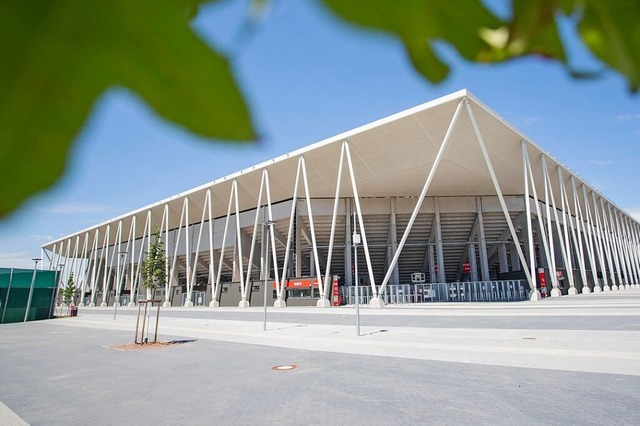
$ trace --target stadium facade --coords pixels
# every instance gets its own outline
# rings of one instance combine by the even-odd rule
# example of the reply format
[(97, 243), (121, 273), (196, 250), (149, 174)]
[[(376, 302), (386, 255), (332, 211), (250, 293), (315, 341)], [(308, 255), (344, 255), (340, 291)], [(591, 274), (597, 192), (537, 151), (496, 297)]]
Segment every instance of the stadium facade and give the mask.
[(353, 303), (357, 283), (361, 300), (379, 308), (385, 304), (445, 300), (467, 301), (532, 299), (637, 288), (640, 281), (640, 224), (620, 208), (480, 102), (465, 89), (303, 148), (43, 245), (50, 270), (63, 269), (63, 278), (73, 273), (84, 305), (134, 304), (135, 299), (145, 298), (140, 268), (157, 225), (167, 252), (167, 284), (151, 296), (163, 300), (165, 306), (262, 306), (263, 297), (276, 307), (302, 305), (331, 306), (338, 297)]

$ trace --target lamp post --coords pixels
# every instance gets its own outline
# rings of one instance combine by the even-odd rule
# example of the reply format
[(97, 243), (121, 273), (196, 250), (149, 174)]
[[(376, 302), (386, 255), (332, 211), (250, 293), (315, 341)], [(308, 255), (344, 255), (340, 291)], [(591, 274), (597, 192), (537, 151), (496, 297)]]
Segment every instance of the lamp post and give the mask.
[(116, 282), (117, 288), (116, 287), (114, 306), (114, 313), (113, 320), (117, 319), (116, 318), (117, 312), (117, 308), (120, 302), (120, 295), (122, 282), (122, 278), (124, 274), (124, 267), (125, 269), (124, 261), (127, 254), (126, 250), (118, 253), (120, 257), (119, 261), (122, 265), (122, 271), (119, 264), (117, 270)]
[(37, 270), (37, 265), (40, 260), (43, 260), (40, 258), (33, 258), (32, 260), (35, 262), (30, 289), (28, 297), (26, 309), (24, 318), (23, 322), (27, 321), (31, 305), (32, 300), (33, 292)]
[(269, 253), (268, 249), (269, 243), (269, 237), (268, 233), (271, 226), (274, 222), (269, 220), (263, 221), (263, 241), (264, 239), (263, 248), (264, 246), (263, 255), (263, 261), (262, 263), (264, 267), (263, 275), (264, 283), (264, 303), (263, 310), (264, 308), (263, 321), (263, 331), (267, 331), (267, 294), (268, 288), (269, 266)]
[(360, 336), (360, 325), (359, 302), (359, 288), (358, 265), (357, 247), (361, 240), (361, 236), (357, 233), (356, 228), (356, 216), (354, 211), (354, 222), (352, 239), (353, 243), (354, 251), (354, 260), (355, 282), (355, 299), (356, 321), (356, 330), (357, 336)]

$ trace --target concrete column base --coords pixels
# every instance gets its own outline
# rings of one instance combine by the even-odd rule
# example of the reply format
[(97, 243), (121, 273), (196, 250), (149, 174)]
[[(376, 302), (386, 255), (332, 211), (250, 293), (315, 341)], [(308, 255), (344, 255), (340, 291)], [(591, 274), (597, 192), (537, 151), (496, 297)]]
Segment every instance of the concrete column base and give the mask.
[(78, 307), (84, 307), (85, 306), (83, 302), (82, 301), (79, 305), (78, 303)]
[(274, 305), (273, 306), (277, 308), (284, 308), (287, 306), (285, 301), (282, 299), (278, 298), (278, 299), (274, 301)]
[(122, 305), (118, 302), (116, 302), (115, 301), (114, 306), (119, 307)]
[(606, 292), (610, 292), (611, 290), (611, 288), (607, 285), (608, 286), (604, 286), (603, 291)]
[(640, 284), (635, 284), (634, 288), (636, 289), (640, 289)]
[(213, 300), (209, 303), (209, 307), (219, 307), (220, 305), (218, 301), (217, 300)]
[(95, 307), (95, 305), (96, 307), (95, 302), (92, 302), (87, 306), (91, 307)]
[(193, 307), (194, 305), (192, 301), (190, 300), (186, 301), (185, 302), (184, 307)]
[(248, 308), (250, 307), (250, 303), (246, 300), (241, 300), (238, 305), (238, 307), (243, 308)]
[(107, 303), (106, 302), (102, 302), (100, 305), (100, 307), (107, 307)]
[(591, 293), (591, 289), (587, 286), (584, 286), (582, 289), (581, 293), (584, 294), (589, 294)]
[(529, 296), (529, 300), (532, 301), (538, 301), (542, 299), (542, 297), (540, 291), (536, 290), (534, 290), (530, 292)]
[(316, 307), (319, 307), (326, 308), (330, 307), (330, 303), (328, 299), (324, 298), (322, 298), (317, 301)]
[(165, 300), (162, 305), (162, 307), (171, 307), (171, 303), (167, 300)]
[(595, 286), (593, 291), (595, 292), (593, 293), (599, 293), (603, 291), (603, 289), (598, 285), (599, 286)]
[(577, 295), (578, 293), (576, 288), (574, 287), (570, 287), (568, 290), (568, 295)]
[(135, 307), (137, 305), (132, 301), (130, 301), (127, 306), (131, 307)]
[(630, 284), (626, 284), (625, 287), (626, 290), (631, 289), (631, 285)]
[(380, 308), (384, 308), (385, 305), (383, 300), (379, 297), (374, 297), (370, 300), (369, 304), (369, 308), (380, 309)]
[(612, 285), (611, 290), (614, 291), (618, 291), (619, 289), (620, 288), (616, 285)]
[(551, 291), (551, 297), (561, 297), (562, 295), (561, 291), (557, 288), (553, 288)]

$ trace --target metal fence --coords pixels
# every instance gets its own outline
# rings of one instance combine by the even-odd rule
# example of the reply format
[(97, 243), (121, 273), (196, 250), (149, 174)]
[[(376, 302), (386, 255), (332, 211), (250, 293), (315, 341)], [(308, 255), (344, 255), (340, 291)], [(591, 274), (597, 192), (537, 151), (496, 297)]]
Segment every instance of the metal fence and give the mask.
[[(519, 301), (528, 299), (524, 280), (505, 280), (503, 281), (490, 281), (420, 284), (412, 284), (390, 285), (386, 287), (386, 291), (381, 297), (386, 304), (402, 304), (436, 302), (486, 302)], [(371, 287), (359, 287), (359, 304), (368, 304), (372, 296)], [(355, 287), (347, 287), (344, 296), (347, 304), (355, 304)]]

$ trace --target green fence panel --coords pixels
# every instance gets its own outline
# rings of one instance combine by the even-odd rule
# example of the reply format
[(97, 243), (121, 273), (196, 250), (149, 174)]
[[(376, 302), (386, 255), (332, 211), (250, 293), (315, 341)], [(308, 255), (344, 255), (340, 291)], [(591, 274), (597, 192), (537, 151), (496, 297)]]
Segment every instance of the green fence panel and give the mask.
[(30, 307), (27, 321), (51, 318), (53, 299), (58, 275), (56, 271), (36, 271), (35, 276), (33, 270), (13, 268), (0, 268), (0, 323), (11, 323), (24, 321), (32, 282), (33, 288)]

